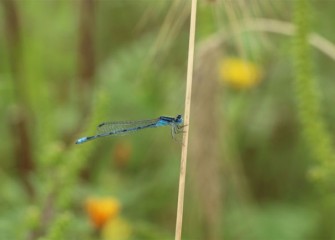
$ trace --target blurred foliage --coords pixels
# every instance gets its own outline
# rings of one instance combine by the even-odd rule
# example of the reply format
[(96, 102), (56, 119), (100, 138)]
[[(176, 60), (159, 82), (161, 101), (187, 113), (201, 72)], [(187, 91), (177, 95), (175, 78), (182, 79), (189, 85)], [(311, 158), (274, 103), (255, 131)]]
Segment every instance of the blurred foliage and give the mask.
[(322, 115), (319, 89), (312, 73), (312, 67), (310, 53), (310, 48), (308, 45), (309, 23), (308, 15), (310, 17), (309, 4), (305, 1), (297, 1), (296, 6), (296, 20), (297, 30), (295, 46), (296, 70), (296, 85), (299, 111), (304, 133), (315, 158), (320, 161), (320, 167), (317, 169), (313, 169), (312, 177), (326, 182), (330, 181), (330, 185), (332, 185), (332, 175), (335, 170), (334, 159), (335, 155), (333, 150), (330, 136), (327, 131)]
[[(97, 125), (105, 121), (146, 119), (164, 115), (174, 116), (183, 112), (188, 41), (189, 1), (136, 1), (64, 1), (31, 1), (1, 0), (0, 6), (0, 114), (2, 121), (0, 128), (4, 140), (0, 146), (0, 239), (172, 239), (174, 235), (179, 166), (180, 144), (171, 139), (169, 129), (147, 130), (130, 136), (105, 138), (80, 145), (73, 144), (77, 138), (93, 134)], [(183, 239), (216, 239), (207, 214), (219, 211), (219, 239), (332, 239), (335, 235), (333, 228), (335, 205), (333, 190), (334, 155), (333, 143), (335, 112), (332, 107), (334, 102), (333, 60), (309, 45), (308, 34), (312, 31), (323, 36), (331, 43), (335, 41), (335, 33), (332, 29), (334, 1), (247, 1), (201, 0), (198, 5), (197, 30), (197, 50), (220, 52), (220, 59), (210, 72), (216, 77), (201, 77), (194, 84), (201, 89), (217, 78), (219, 100), (215, 108), (219, 118), (214, 120), (200, 114), (193, 118), (208, 120), (208, 127), (203, 132), (217, 132), (221, 137), (215, 144), (218, 148), (219, 182), (200, 174), (194, 174), (196, 161), (189, 160), (190, 176), (187, 183)], [(257, 18), (270, 18), (296, 24), (297, 34), (293, 37), (267, 33), (261, 30), (244, 31), (247, 23)], [(206, 199), (211, 200), (213, 188), (199, 189), (194, 182), (210, 183), (223, 193), (218, 201), (222, 206), (209, 206), (210, 211), (204, 211)], [(213, 143), (198, 139), (205, 150)], [(91, 222), (92, 214), (97, 218), (103, 217), (103, 223)], [(199, 53), (196, 62), (206, 62), (206, 56)], [(190, 137), (197, 129), (191, 118)], [(96, 199), (88, 212), (87, 199)], [(204, 104), (211, 103), (209, 99), (200, 99)], [(209, 159), (200, 159), (210, 165)]]

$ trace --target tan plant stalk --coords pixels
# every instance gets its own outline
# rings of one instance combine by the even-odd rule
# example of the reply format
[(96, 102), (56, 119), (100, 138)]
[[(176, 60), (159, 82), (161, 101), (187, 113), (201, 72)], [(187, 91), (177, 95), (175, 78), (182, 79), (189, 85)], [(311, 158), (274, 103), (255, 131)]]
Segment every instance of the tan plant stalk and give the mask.
[(191, 12), (190, 27), (189, 44), (188, 55), (187, 78), (186, 92), (185, 101), (185, 109), (184, 116), (185, 132), (183, 138), (182, 152), (181, 156), (180, 175), (179, 182), (178, 201), (175, 236), (175, 240), (180, 240), (181, 238), (182, 227), (183, 211), (184, 198), (185, 182), (186, 174), (188, 142), (188, 134), (190, 113), (191, 99), (191, 94), (193, 74), (194, 51), (195, 39), (196, 15), (197, 0), (192, 0)]

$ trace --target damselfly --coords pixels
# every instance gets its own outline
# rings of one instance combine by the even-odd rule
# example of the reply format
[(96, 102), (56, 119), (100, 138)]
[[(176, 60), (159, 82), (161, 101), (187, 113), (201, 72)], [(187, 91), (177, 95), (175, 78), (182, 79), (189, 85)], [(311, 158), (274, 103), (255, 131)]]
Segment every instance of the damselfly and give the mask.
[(181, 115), (177, 115), (176, 118), (171, 117), (161, 116), (159, 118), (146, 120), (130, 121), (109, 122), (105, 122), (98, 125), (96, 135), (93, 136), (83, 137), (77, 140), (75, 144), (80, 144), (98, 138), (108, 136), (123, 135), (135, 132), (139, 130), (150, 128), (160, 127), (167, 126), (171, 126), (171, 134), (174, 139), (175, 135), (182, 132), (183, 125), (183, 120)]

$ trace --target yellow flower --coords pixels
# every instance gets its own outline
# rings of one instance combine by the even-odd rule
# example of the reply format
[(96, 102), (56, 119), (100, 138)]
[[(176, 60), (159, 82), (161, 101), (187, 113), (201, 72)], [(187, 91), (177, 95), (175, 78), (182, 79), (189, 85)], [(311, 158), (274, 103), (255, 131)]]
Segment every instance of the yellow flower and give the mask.
[(130, 239), (132, 232), (131, 228), (127, 221), (126, 220), (119, 217), (112, 219), (105, 224), (103, 228), (101, 233), (102, 235), (102, 239), (105, 240), (116, 240), (114, 239), (121, 240), (126, 240)]
[(220, 62), (219, 69), (220, 78), (225, 82), (235, 88), (240, 89), (247, 89), (252, 87), (259, 83), (262, 77), (262, 72), (261, 68), (257, 65), (253, 63), (246, 61), (242, 59), (234, 58), (226, 58)]
[(120, 204), (118, 200), (113, 198), (91, 198), (87, 200), (85, 204), (85, 208), (93, 223), (97, 228), (101, 228), (108, 220), (114, 218), (118, 215), (120, 208)]

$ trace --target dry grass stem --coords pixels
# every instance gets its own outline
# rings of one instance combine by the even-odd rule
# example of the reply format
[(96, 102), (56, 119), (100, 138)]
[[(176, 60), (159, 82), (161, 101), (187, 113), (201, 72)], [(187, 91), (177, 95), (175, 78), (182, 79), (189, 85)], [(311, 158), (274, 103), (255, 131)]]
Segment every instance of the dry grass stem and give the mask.
[(175, 240), (181, 240), (182, 226), (183, 212), (184, 196), (185, 182), (186, 174), (187, 158), (188, 136), (191, 100), (191, 94), (193, 74), (194, 51), (195, 41), (196, 14), (197, 0), (192, 0), (191, 10), (190, 29), (189, 42), (188, 57), (187, 76), (187, 80), (185, 101), (185, 105), (184, 122), (186, 126), (186, 130), (183, 137), (183, 141), (181, 158), (180, 173), (179, 184), (177, 213), (176, 224)]

